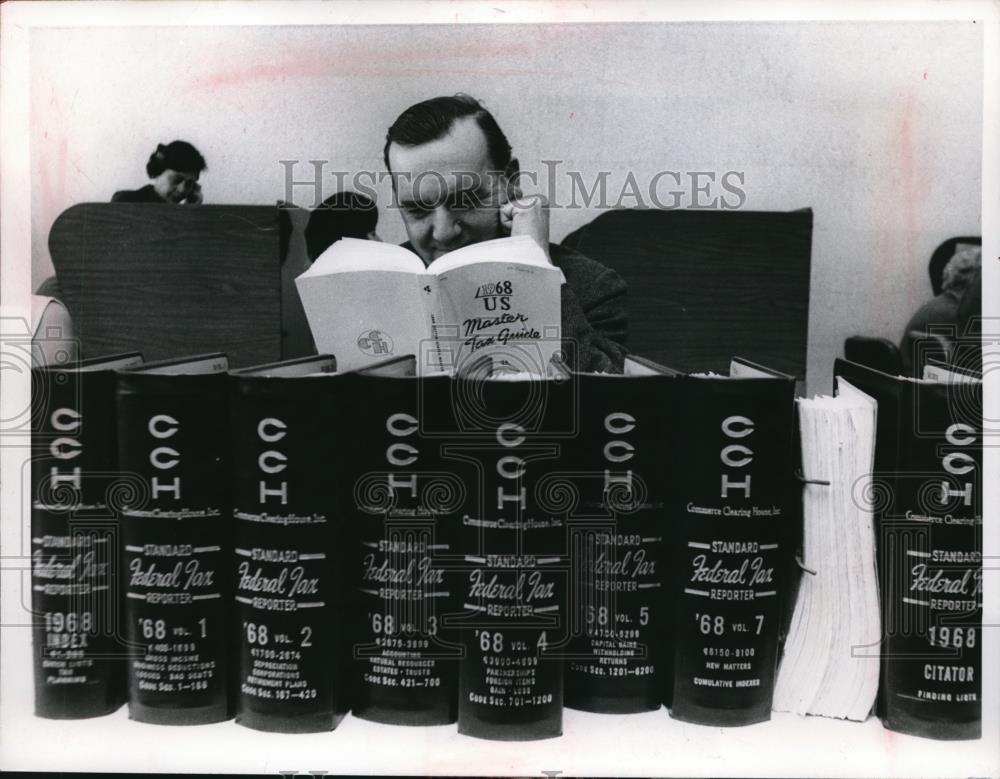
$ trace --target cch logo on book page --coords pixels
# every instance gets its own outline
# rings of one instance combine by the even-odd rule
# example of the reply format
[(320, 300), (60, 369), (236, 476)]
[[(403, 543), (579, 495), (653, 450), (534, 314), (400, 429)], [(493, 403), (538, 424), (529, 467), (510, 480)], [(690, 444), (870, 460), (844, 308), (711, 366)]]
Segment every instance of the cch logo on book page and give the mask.
[(371, 329), (360, 334), (356, 342), (359, 349), (367, 355), (374, 356), (391, 356), (393, 352), (394, 343), (392, 338), (386, 332), (376, 329)]

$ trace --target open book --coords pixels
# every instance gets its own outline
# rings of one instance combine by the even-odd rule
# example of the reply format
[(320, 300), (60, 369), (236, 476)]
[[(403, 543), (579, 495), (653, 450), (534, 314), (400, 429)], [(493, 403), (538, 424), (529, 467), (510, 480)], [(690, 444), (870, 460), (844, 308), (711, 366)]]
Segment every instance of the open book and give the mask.
[(426, 269), (417, 254), (397, 245), (343, 238), (321, 255), (309, 270), (297, 277), (296, 283), (318, 351), (335, 355), (339, 369), (346, 372), (394, 356), (415, 354), (419, 374), (458, 371), (467, 360), (486, 357), (513, 370), (543, 373), (561, 345), (561, 305), (560, 288), (565, 279), (561, 270), (552, 265), (540, 247), (531, 238), (520, 236), (472, 244), (442, 256)]

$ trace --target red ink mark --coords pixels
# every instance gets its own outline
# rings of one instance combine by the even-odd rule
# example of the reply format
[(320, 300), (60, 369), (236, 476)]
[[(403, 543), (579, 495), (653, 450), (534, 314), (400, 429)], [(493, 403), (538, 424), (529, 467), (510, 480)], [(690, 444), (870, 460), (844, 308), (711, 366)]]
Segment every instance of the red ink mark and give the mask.
[(49, 103), (41, 118), (53, 131), (53, 137), (49, 138), (49, 130), (43, 131), (43, 137), (46, 142), (42, 147), (36, 163), (36, 173), (39, 183), (42, 221), (50, 224), (55, 218), (68, 204), (66, 182), (68, 152), (68, 140), (64, 133), (67, 124), (63, 110), (54, 90), (52, 90)]
[(322, 67), (317, 63), (306, 63), (287, 62), (272, 64), (257, 64), (244, 68), (212, 73), (195, 79), (194, 85), (206, 89), (216, 89), (221, 87), (238, 85), (257, 80), (282, 79), (291, 76), (318, 76), (322, 74)]
[[(916, 100), (914, 95), (902, 95), (896, 102), (883, 127), (884, 149), (882, 156), (883, 175), (869, 194), (868, 216), (874, 240), (872, 250), (873, 263), (870, 294), (873, 300), (888, 299), (899, 294), (899, 258), (918, 256), (918, 243), (921, 232), (928, 219), (928, 196), (931, 186), (927, 173), (925, 141), (926, 111)], [(879, 313), (887, 326), (896, 327), (887, 319), (890, 315), (887, 310)]]
[(883, 724), (882, 739), (885, 750), (892, 758), (897, 754), (899, 742), (898, 741), (897, 734), (887, 728), (886, 729)]

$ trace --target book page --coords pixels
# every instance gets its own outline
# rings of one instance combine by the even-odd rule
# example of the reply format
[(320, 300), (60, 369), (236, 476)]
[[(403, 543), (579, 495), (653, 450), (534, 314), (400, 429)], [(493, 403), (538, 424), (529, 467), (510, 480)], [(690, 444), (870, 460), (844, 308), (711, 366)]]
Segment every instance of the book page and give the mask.
[(681, 372), (667, 366), (661, 365), (645, 358), (635, 355), (630, 355), (625, 358), (624, 365), (624, 376), (670, 375), (673, 376), (680, 375)]
[(962, 383), (975, 383), (981, 381), (980, 377), (968, 372), (958, 369), (954, 369), (944, 364), (934, 361), (930, 361), (923, 367), (922, 379), (924, 380), (947, 384)]
[(839, 379), (837, 397), (822, 396), (797, 400), (803, 471), (809, 481), (803, 493), (802, 563), (810, 575), (802, 577), (775, 690), (774, 710), (865, 721), (877, 693), (880, 626), (873, 517), (870, 504), (858, 499), (858, 494), (868, 494), (869, 486), (859, 493), (859, 485), (870, 484), (873, 467), (876, 403), (872, 398)]
[(233, 375), (286, 378), (291, 378), (304, 376), (337, 373), (336, 359), (328, 355), (319, 355), (314, 357), (301, 358), (235, 371)]
[(788, 375), (741, 357), (736, 356), (732, 358), (730, 365), (730, 378), (795, 378)]
[(81, 373), (108, 370), (118, 370), (131, 368), (142, 364), (142, 356), (137, 353), (133, 354), (129, 354), (107, 360), (99, 359), (92, 361), (88, 361), (76, 370)]
[(196, 358), (192, 360), (172, 360), (148, 368), (138, 367), (137, 369), (148, 374), (165, 375), (193, 375), (211, 373), (228, 370), (229, 366), (227, 355), (217, 354), (211, 354), (203, 357)]
[(299, 275), (299, 279), (360, 270), (377, 270), (416, 273), (424, 272), (423, 263), (416, 254), (398, 245), (375, 241), (351, 238), (341, 238), (334, 243), (316, 259), (309, 269)]
[(443, 255), (435, 261), (429, 271), (441, 275), (456, 268), (475, 263), (514, 260), (521, 263), (534, 265), (538, 267), (553, 267), (541, 248), (532, 238), (522, 235), (494, 239), (468, 245)]
[[(494, 360), (494, 369), (532, 372), (544, 375), (551, 359), (561, 348), (561, 285), (564, 280), (562, 271), (549, 263), (541, 249), (531, 239), (511, 238), (485, 242), (451, 253), (430, 266), (439, 280), (440, 318), (436, 328), (442, 360), (458, 371), (463, 361), (488, 355)], [(473, 256), (489, 259), (471, 260)]]
[(386, 377), (412, 377), (416, 376), (416, 361), (413, 355), (392, 358), (378, 362), (366, 367), (363, 371), (366, 375), (372, 375)]
[(300, 296), (309, 321), (315, 343), (318, 351), (335, 355), (339, 371), (351, 371), (391, 357), (421, 353), (421, 346), (430, 336), (426, 323), (427, 316), (423, 298), (433, 290), (433, 278), (422, 274), (369, 268), (331, 273), (310, 277), (300, 276), (297, 281)]

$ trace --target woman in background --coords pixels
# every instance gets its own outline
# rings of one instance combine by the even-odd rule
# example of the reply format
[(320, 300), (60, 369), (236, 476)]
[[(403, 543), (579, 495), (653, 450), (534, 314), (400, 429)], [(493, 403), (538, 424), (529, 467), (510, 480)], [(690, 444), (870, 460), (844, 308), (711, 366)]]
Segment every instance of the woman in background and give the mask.
[(202, 203), (201, 189), (198, 180), (201, 172), (207, 168), (204, 158), (193, 145), (181, 140), (176, 140), (166, 145), (160, 144), (146, 163), (146, 173), (153, 182), (137, 190), (124, 190), (115, 192), (111, 202), (192, 204)]
[[(207, 168), (205, 160), (194, 146), (182, 140), (176, 140), (166, 145), (159, 144), (146, 165), (146, 171), (152, 182), (137, 190), (124, 190), (113, 193), (112, 202), (139, 203), (198, 204), (202, 202), (202, 194), (198, 180), (201, 172)], [(42, 282), (35, 294), (62, 300), (62, 294), (57, 277), (51, 276)]]

